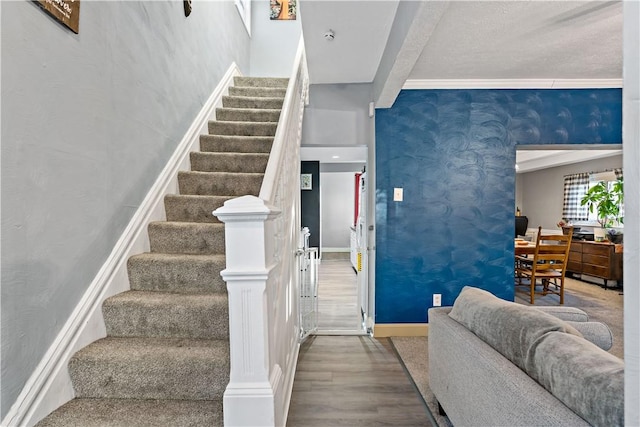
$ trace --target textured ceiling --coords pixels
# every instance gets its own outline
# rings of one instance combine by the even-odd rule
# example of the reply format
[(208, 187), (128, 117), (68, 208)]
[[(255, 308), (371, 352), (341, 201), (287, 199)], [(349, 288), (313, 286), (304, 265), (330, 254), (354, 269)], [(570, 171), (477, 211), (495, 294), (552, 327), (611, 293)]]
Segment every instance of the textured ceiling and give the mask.
[(452, 2), (432, 34), (410, 75), (409, 79), (603, 79), (622, 78), (622, 2), (522, 1), (500, 1), (496, 2)]
[[(428, 24), (432, 30), (408, 79), (622, 79), (622, 3), (593, 1), (452, 1), (448, 2), (427, 2), (427, 7), (435, 8), (446, 3), (446, 10), (435, 24), (424, 22), (425, 30)], [(371, 82), (375, 76), (390, 33), (398, 7), (398, 1), (351, 1), (300, 0), (300, 10), (310, 73), (311, 83), (338, 83)], [(329, 28), (335, 31), (335, 40), (327, 41), (323, 35)]]

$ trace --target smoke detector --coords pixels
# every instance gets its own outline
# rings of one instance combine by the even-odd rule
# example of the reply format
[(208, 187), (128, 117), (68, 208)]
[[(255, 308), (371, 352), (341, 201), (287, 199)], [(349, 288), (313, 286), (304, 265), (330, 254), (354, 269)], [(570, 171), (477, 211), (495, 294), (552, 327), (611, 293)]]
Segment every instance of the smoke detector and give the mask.
[(329, 41), (330, 41), (334, 40), (335, 36), (335, 34), (333, 30), (329, 29), (328, 31), (324, 33), (324, 38)]

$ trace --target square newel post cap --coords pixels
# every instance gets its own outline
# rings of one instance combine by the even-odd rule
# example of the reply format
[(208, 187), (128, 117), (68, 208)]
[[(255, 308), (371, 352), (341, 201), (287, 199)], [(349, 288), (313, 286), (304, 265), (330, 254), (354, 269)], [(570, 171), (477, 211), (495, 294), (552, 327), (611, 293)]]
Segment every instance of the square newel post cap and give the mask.
[(226, 201), (223, 206), (212, 212), (221, 221), (225, 223), (230, 222), (263, 221), (273, 218), (279, 215), (281, 211), (275, 207), (267, 205), (264, 200), (254, 196), (246, 195)]

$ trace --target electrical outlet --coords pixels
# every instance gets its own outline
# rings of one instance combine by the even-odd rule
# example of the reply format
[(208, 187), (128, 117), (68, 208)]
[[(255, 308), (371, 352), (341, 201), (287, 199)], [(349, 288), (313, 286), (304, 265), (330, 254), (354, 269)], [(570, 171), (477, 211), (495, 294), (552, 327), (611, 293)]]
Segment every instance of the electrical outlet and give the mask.
[(438, 307), (441, 306), (441, 294), (433, 294), (433, 305), (434, 307)]
[(394, 188), (393, 199), (395, 201), (403, 201), (403, 188)]

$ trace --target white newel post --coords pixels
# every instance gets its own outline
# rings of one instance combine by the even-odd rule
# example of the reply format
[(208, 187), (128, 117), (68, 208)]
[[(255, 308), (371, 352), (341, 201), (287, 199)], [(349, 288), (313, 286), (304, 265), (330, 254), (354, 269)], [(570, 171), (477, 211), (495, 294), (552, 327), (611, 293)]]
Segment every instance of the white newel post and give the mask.
[(213, 212), (225, 225), (226, 268), (221, 274), (227, 283), (229, 307), (230, 351), (230, 381), (224, 394), (224, 426), (275, 426), (275, 396), (281, 381), (282, 373), (277, 364), (272, 367), (269, 358), (269, 314), (267, 308), (267, 283), (275, 262), (274, 255), (273, 222), (280, 214), (280, 210), (266, 205), (262, 199), (252, 196), (245, 196), (225, 202), (224, 206)]

